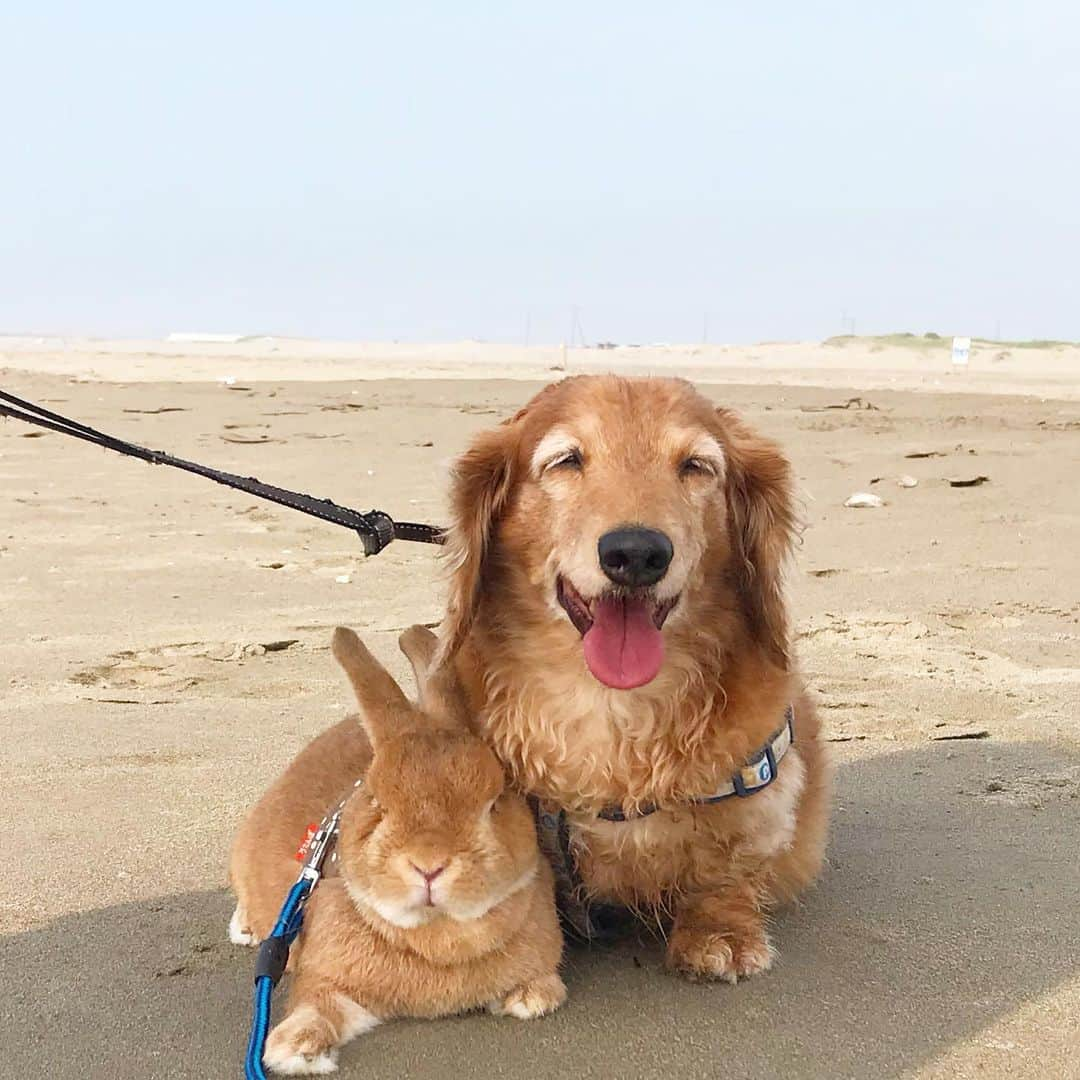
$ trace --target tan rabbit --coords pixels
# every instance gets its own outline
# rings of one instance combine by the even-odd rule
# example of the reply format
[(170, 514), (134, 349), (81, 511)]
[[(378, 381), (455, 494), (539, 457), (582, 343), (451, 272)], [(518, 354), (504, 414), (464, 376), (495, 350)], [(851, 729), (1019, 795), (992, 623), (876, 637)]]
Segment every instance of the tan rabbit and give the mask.
[[(253, 937), (265, 935), (298, 868), (293, 858), (299, 829), (317, 820), (348, 791), (337, 847), (337, 875), (322, 880), (308, 906), (285, 1017), (269, 1035), (263, 1060), (272, 1070), (290, 1074), (325, 1073), (336, 1068), (336, 1048), (384, 1020), (405, 1016), (435, 1017), (485, 1007), (498, 1014), (532, 1019), (561, 1005), (567, 992), (557, 972), (563, 943), (555, 909), (551, 869), (539, 854), (532, 816), (524, 800), (506, 789), (503, 770), (491, 749), (470, 731), (463, 693), (448, 669), (428, 670), (437, 643), (430, 632), (415, 626), (400, 638), (421, 687), (421, 708), (414, 706), (351, 630), (336, 629), (332, 651), (351, 680), (362, 708), (361, 720), (375, 752), (368, 765), (366, 744), (349, 735), (346, 720), (311, 743), (252, 812), (235, 844), (231, 872), (239, 901), (232, 927)], [(323, 784), (319, 808), (303, 787), (316, 769)], [(268, 869), (255, 870), (250, 863), (264, 860)], [(278, 820), (290, 820), (279, 839)], [(362, 786), (351, 787), (367, 765)]]

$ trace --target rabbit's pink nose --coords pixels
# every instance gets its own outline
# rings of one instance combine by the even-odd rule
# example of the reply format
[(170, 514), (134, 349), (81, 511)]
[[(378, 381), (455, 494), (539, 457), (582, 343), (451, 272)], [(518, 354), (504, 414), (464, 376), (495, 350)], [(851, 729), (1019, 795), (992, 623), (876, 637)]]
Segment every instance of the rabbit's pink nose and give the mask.
[(439, 865), (432, 869), (424, 869), (414, 863), (410, 863), (413, 869), (424, 878), (429, 886), (437, 877), (443, 873), (446, 868), (445, 865)]

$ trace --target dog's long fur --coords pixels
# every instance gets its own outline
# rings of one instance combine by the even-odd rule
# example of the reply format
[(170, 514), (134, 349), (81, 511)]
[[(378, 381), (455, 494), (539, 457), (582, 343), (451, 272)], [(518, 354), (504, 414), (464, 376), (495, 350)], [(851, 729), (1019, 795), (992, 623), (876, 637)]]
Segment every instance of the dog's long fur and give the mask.
[[(797, 531), (790, 467), (777, 445), (753, 433), (736, 415), (713, 406), (683, 380), (582, 376), (549, 386), (508, 422), (478, 436), (457, 463), (452, 487), (451, 592), (442, 648), (455, 659), (485, 732), (521, 789), (560, 804), (571, 813), (573, 845), (585, 886), (594, 897), (657, 913), (673, 911), (668, 963), (691, 976), (733, 979), (768, 967), (773, 955), (763, 922), (769, 905), (797, 894), (815, 877), (822, 862), (827, 823), (828, 771), (815, 713), (792, 663), (781, 576)], [(676, 556), (659, 590), (677, 590), (677, 603), (664, 626), (665, 661), (654, 680), (633, 690), (608, 689), (591, 675), (583, 659), (581, 638), (555, 598), (559, 576), (596, 596), (607, 585), (595, 557), (598, 535), (627, 522), (662, 530), (672, 539)], [(795, 706), (795, 744), (769, 789), (748, 798), (691, 808), (686, 801), (718, 787), (777, 730), (789, 702)], [(596, 819), (597, 810), (613, 802), (630, 811), (654, 803), (663, 809), (637, 821), (614, 823)], [(575, 447), (581, 467), (560, 464), (563, 446)], [(543, 461), (550, 447), (557, 467)]]

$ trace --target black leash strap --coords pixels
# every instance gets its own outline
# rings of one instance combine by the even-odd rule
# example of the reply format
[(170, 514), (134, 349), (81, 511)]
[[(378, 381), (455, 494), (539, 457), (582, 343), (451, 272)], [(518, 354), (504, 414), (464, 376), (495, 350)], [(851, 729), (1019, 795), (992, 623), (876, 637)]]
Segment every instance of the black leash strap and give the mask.
[(377, 510), (363, 512), (337, 505), (332, 501), (266, 484), (253, 477), (244, 477), (179, 458), (164, 451), (152, 450), (107, 434), (0, 390), (0, 416), (12, 418), (93, 443), (106, 449), (154, 464), (171, 466), (206, 478), (226, 486), (352, 530), (360, 536), (365, 556), (377, 554), (395, 539), (441, 545), (444, 541), (444, 531), (434, 526), (409, 522), (397, 522), (384, 512)]

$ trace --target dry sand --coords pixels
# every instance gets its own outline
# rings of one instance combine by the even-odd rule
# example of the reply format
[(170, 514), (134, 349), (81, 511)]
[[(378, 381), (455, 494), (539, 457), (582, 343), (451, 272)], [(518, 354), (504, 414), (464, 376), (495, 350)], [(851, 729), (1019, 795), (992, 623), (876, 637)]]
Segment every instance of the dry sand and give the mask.
[[(662, 973), (655, 943), (569, 953), (567, 1007), (536, 1025), (484, 1017), (385, 1026), (342, 1053), (343, 1077), (1080, 1077), (1080, 570), (1079, 565), (1080, 359), (1074, 350), (975, 356), (969, 372), (951, 372), (946, 355), (842, 346), (767, 346), (758, 359), (718, 349), (570, 353), (574, 371), (600, 365), (686, 372), (788, 447), (804, 492), (809, 525), (791, 582), (804, 668), (822, 703), (839, 766), (830, 868), (803, 905), (776, 918), (781, 960), (772, 973), (736, 988), (691, 986)], [(225, 943), (224, 859), (238, 816), (302, 742), (343, 714), (350, 697), (326, 649), (333, 624), (352, 624), (402, 676), (394, 641), (400, 627), (440, 616), (440, 580), (432, 549), (398, 543), (367, 563), (350, 534), (168, 469), (154, 468), (12, 422), (0, 425), (0, 683), (4, 688), (0, 831), (9, 869), (0, 882), (0, 1078), (241, 1076), (252, 956)], [(440, 521), (446, 460), (535, 390), (548, 371), (559, 351), (344, 347), (268, 342), (212, 347), (9, 341), (0, 344), (0, 386), (139, 442), (398, 517)], [(842, 508), (853, 490), (877, 491), (887, 502), (877, 511)], [(944, 476), (989, 476), (981, 487), (950, 488)], [(875, 408), (829, 409), (856, 396)], [(898, 474), (918, 477), (917, 488), (896, 487)]]

